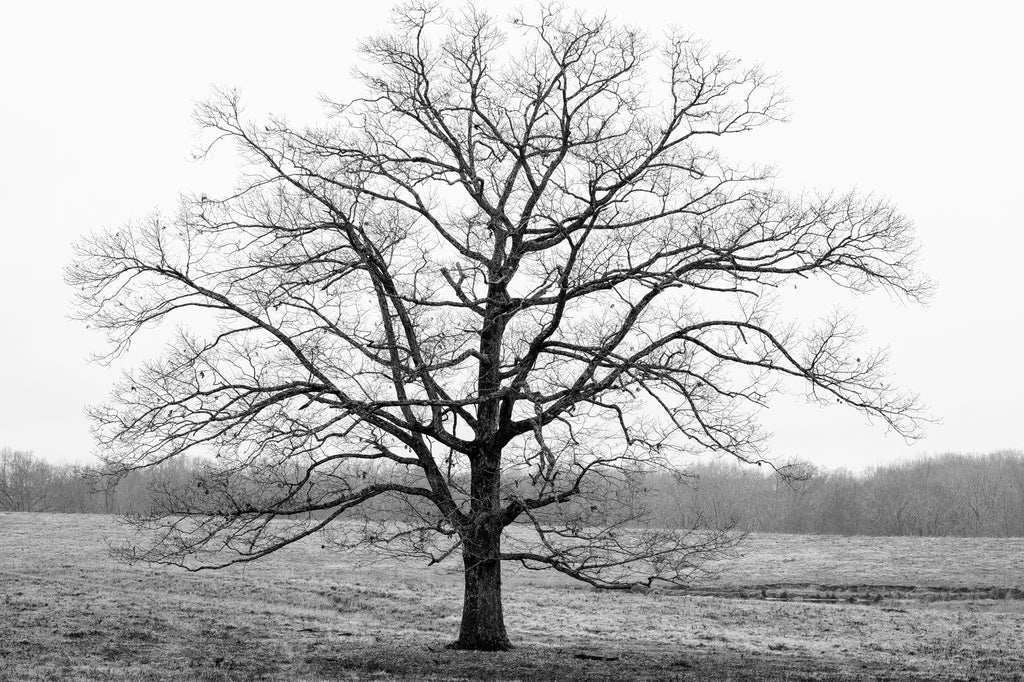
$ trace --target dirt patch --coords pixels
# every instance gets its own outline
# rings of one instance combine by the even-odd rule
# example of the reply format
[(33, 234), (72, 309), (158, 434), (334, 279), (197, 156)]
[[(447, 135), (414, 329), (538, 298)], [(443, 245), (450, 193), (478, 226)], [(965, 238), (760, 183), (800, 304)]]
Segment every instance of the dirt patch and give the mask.
[(810, 583), (771, 583), (762, 585), (715, 587), (673, 588), (652, 592), (670, 596), (704, 596), (734, 599), (759, 599), (773, 601), (798, 601), (857, 604), (886, 604), (893, 601), (916, 601), (925, 602), (967, 600), (1024, 600), (1024, 589), (1009, 587), (960, 587), (893, 585), (841, 585)]

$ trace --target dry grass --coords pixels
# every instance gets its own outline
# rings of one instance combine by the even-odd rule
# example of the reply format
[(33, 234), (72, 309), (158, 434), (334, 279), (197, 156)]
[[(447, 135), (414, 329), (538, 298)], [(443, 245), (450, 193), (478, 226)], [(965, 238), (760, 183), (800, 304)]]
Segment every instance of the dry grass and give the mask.
[[(370, 565), (325, 550), (312, 542), (243, 568), (201, 574), (116, 563), (106, 555), (106, 540), (118, 537), (121, 529), (107, 517), (5, 514), (0, 523), (0, 680), (83, 680), (558, 679), (1024, 679), (1024, 602), (1010, 588), (1021, 588), (1024, 541), (763, 536), (753, 538), (747, 555), (706, 589), (757, 596), (764, 585), (769, 599), (744, 599), (662, 593), (599, 593), (556, 576), (510, 570), (506, 579), (507, 624), (518, 649), (500, 654), (455, 653), (442, 647), (456, 635), (460, 602), (458, 574), (389, 562)], [(784, 586), (792, 586), (790, 597), (805, 597), (845, 587), (853, 597), (875, 591), (877, 598), (831, 603), (783, 599)], [(1003, 600), (972, 598), (992, 595), (989, 587), (1005, 588)], [(932, 588), (923, 592), (891, 590), (892, 586)]]
[(1005, 587), (1024, 588), (1024, 570), (1020, 564), (1024, 553), (1024, 538), (883, 537), (799, 536), (776, 534), (761, 534), (748, 538), (742, 559), (730, 563), (718, 582), (723, 584), (746, 585), (769, 582), (894, 585), (911, 585), (947, 588)]

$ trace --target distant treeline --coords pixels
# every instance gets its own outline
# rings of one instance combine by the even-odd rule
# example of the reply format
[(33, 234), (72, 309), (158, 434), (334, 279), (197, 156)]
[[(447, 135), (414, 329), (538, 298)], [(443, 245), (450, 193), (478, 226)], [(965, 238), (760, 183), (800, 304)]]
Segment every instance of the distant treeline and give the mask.
[(170, 477), (184, 477), (189, 475), (189, 469), (195, 465), (194, 461), (175, 462), (161, 471), (151, 471), (144, 475), (131, 475), (116, 486), (110, 485), (82, 465), (53, 464), (36, 457), (30, 452), (0, 448), (0, 511), (86, 513), (125, 513), (144, 510), (149, 504), (152, 486), (157, 479), (166, 480)]
[(740, 527), (754, 531), (810, 534), (997, 537), (1024, 536), (1024, 452), (1006, 451), (983, 455), (945, 454), (885, 465), (857, 474), (842, 470), (832, 471), (808, 467), (802, 479), (795, 481), (751, 467), (722, 462), (704, 463), (694, 467), (695, 481), (685, 486), (650, 486), (660, 492), (650, 503), (658, 512), (699, 514), (715, 523), (733, 521)]
[[(802, 474), (795, 480), (764, 467), (741, 466), (725, 461), (698, 462), (683, 479), (657, 473), (637, 474), (630, 487), (639, 493), (655, 524), (677, 527), (681, 525), (735, 526), (757, 532), (854, 535), (993, 536), (1024, 536), (1024, 452), (1007, 451), (983, 455), (946, 454), (881, 466), (862, 473), (823, 470), (807, 465), (797, 468)], [(91, 513), (134, 513), (149, 510), (153, 490), (188, 482), (201, 460), (175, 460), (155, 469), (134, 473), (112, 487), (81, 466), (52, 464), (21, 451), (0, 448), (0, 511), (37, 511)]]

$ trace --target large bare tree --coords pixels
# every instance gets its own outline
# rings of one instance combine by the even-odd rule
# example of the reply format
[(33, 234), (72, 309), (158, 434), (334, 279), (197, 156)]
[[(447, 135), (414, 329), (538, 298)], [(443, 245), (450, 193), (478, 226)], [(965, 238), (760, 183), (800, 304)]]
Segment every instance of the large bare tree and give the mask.
[(802, 385), (813, 400), (846, 403), (907, 436), (916, 431), (916, 400), (889, 385), (882, 353), (857, 350), (858, 331), (845, 314), (799, 325), (779, 319), (777, 299), (797, 282), (818, 280), (861, 293), (879, 288), (915, 300), (926, 288), (914, 273), (911, 223), (885, 202), (852, 194), (789, 197), (773, 188), (768, 171), (731, 165), (716, 152), (716, 141), (785, 117), (784, 99), (773, 78), (678, 32), (654, 41), (637, 30), (551, 6), (500, 21), (472, 7), (449, 9), (418, 2), (398, 8), (390, 30), (362, 43), (364, 97), (327, 103), (326, 121), (308, 126), (248, 121), (234, 92), (220, 91), (197, 109), (197, 119), (213, 140), (233, 142), (241, 152), (240, 186), (228, 197), (187, 196), (174, 218), (157, 217), (83, 240), (68, 274), (81, 316), (107, 335), (116, 358), (145, 327), (177, 321), (179, 330), (160, 359), (141, 365), (117, 384), (110, 402), (90, 412), (107, 474), (116, 476), (196, 451), (211, 461), (191, 486), (168, 486), (144, 524), (153, 540), (130, 550), (134, 558), (200, 568), (249, 561), (329, 526), (340, 545), (364, 542), (439, 560), (461, 553), (466, 581), (459, 647), (491, 650), (509, 647), (502, 612), (501, 561), (557, 570), (604, 588), (681, 581), (729, 541), (717, 531), (644, 527), (643, 471), (681, 469), (686, 455), (717, 452), (760, 463), (765, 449), (757, 414), (780, 384)]

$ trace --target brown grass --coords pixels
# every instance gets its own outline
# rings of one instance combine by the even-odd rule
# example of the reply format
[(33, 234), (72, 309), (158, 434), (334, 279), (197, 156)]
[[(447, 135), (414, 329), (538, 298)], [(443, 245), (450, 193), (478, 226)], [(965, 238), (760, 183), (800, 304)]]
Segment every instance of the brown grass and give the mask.
[[(460, 602), (459, 576), (449, 571), (388, 562), (366, 565), (367, 556), (338, 555), (310, 542), (248, 566), (206, 573), (120, 564), (106, 556), (106, 544), (122, 531), (109, 517), (0, 514), (0, 680), (165, 680), (478, 679), (526, 680), (655, 679), (1024, 679), (1024, 603), (1013, 590), (1022, 586), (1023, 541), (990, 540), (763, 536), (752, 538), (747, 555), (703, 588), (750, 599), (668, 593), (600, 593), (555, 576), (509, 569), (506, 580), (506, 619), (517, 649), (497, 655), (444, 650), (457, 633)], [(1005, 599), (990, 599), (990, 588), (1003, 588)], [(837, 601), (799, 601), (831, 593)]]

